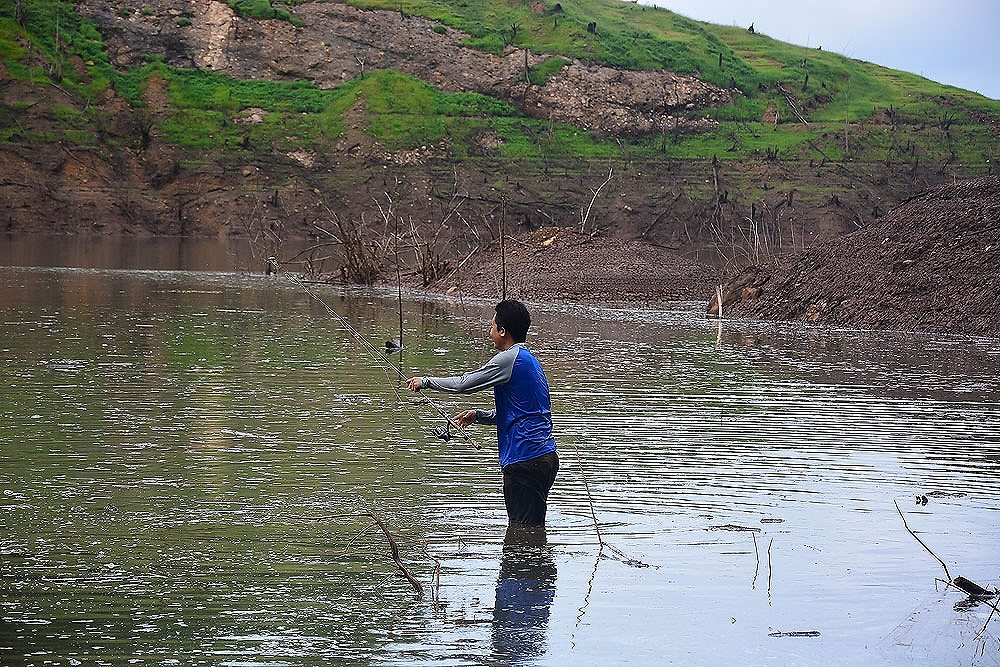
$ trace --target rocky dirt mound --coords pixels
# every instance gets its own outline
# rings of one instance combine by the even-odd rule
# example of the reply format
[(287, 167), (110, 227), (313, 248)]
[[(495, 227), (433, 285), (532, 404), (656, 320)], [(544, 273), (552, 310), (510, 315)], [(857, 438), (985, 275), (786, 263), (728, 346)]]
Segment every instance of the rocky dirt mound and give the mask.
[[(703, 298), (719, 280), (719, 270), (643, 242), (583, 235), (567, 228), (545, 227), (520, 238), (507, 238), (506, 263), (507, 292), (509, 296), (531, 300), (561, 300), (650, 303)], [(494, 298), (501, 293), (502, 276), (499, 243), (493, 243), (488, 250), (476, 253), (455, 271), (432, 286), (436, 290)]]
[[(846, 327), (956, 333), (1000, 336), (1000, 177), (994, 176), (931, 189), (903, 203), (871, 226), (771, 265), (751, 267), (727, 283), (723, 291), (723, 316), (805, 321)], [(717, 298), (710, 300), (709, 313), (717, 314)]]

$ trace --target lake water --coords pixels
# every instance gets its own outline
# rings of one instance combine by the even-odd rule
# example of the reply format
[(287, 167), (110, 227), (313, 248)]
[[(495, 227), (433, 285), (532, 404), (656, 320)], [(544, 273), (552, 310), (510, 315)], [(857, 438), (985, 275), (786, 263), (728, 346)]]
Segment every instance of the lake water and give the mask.
[[(0, 250), (0, 513), (0, 664), (7, 665), (792, 665), (999, 665), (1000, 615), (942, 584), (945, 568), (906, 531), (899, 513), (950, 571), (988, 587), (1000, 580), (1000, 347), (997, 340), (841, 331), (748, 322), (725, 322), (721, 336), (696, 303), (646, 311), (536, 303), (529, 342), (549, 376), (562, 469), (551, 495), (545, 544), (507, 540), (494, 439), (487, 428), (475, 432), (483, 448), (433, 437), (441, 418), (398, 387), (322, 306), (288, 280), (230, 271), (234, 255), (217, 247), (164, 241), (115, 244), (63, 240), (48, 246), (7, 240)], [(489, 303), (406, 295), (402, 367), (407, 374), (451, 374), (489, 359), (485, 334)], [(399, 335), (394, 294), (316, 286), (317, 294), (377, 346)], [(365, 513), (383, 518), (424, 593), (420, 598), (394, 566), (386, 540)], [(491, 396), (431, 396), (449, 410), (490, 404)]]

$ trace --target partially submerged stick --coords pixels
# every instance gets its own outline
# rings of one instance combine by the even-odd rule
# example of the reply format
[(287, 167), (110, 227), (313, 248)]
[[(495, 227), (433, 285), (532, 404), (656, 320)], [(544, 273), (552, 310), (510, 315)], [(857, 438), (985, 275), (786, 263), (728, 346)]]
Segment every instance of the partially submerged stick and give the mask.
[(995, 590), (991, 591), (962, 576), (952, 578), (945, 562), (932, 551), (909, 527), (898, 503), (893, 501), (906, 529), (943, 567), (947, 578), (947, 585), (952, 586), (961, 591), (977, 602), (982, 602), (991, 607), (991, 611), (982, 627), (974, 638), (979, 639), (985, 632), (995, 612), (1000, 611), (992, 598), (998, 594)]
[(375, 521), (385, 536), (389, 545), (392, 559), (404, 576), (414, 588), (418, 596), (423, 596), (423, 587), (419, 582), (405, 566), (402, 562), (399, 553), (398, 545), (392, 535), (383, 519), (373, 511), (370, 510), (364, 513)]
[(366, 510), (352, 514), (336, 515), (329, 517), (317, 517), (316, 520), (323, 520), (327, 518), (337, 519), (342, 518), (368, 517), (381, 529), (387, 540), (390, 550), (390, 555), (393, 561), (402, 574), (413, 587), (418, 597), (423, 597), (423, 588), (420, 583), (406, 567), (403, 563), (399, 554), (398, 546), (387, 525), (383, 519), (373, 510)]
[(945, 572), (948, 581), (951, 582), (953, 581), (947, 566), (945, 562), (933, 552), (927, 544), (923, 542), (909, 526), (897, 502), (893, 500), (895, 506), (902, 520), (904, 527), (918, 542), (921, 546), (941, 564)]

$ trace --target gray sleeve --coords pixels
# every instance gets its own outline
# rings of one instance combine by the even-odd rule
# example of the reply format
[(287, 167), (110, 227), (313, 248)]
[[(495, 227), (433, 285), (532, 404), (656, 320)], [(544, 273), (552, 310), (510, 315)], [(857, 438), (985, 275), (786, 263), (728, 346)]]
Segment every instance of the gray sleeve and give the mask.
[(496, 354), (486, 365), (479, 369), (467, 372), (460, 376), (444, 377), (426, 377), (422, 378), (421, 388), (428, 388), (450, 393), (470, 393), (480, 391), (509, 381), (518, 352), (519, 346), (515, 345), (507, 350)]

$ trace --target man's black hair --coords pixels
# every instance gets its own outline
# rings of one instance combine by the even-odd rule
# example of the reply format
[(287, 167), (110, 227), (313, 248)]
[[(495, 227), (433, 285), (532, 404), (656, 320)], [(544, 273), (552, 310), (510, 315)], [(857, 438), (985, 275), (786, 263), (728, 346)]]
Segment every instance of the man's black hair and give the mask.
[(511, 335), (515, 342), (524, 342), (531, 322), (531, 318), (524, 304), (516, 300), (504, 300), (495, 305), (496, 314), (495, 319), (497, 328), (503, 328)]

